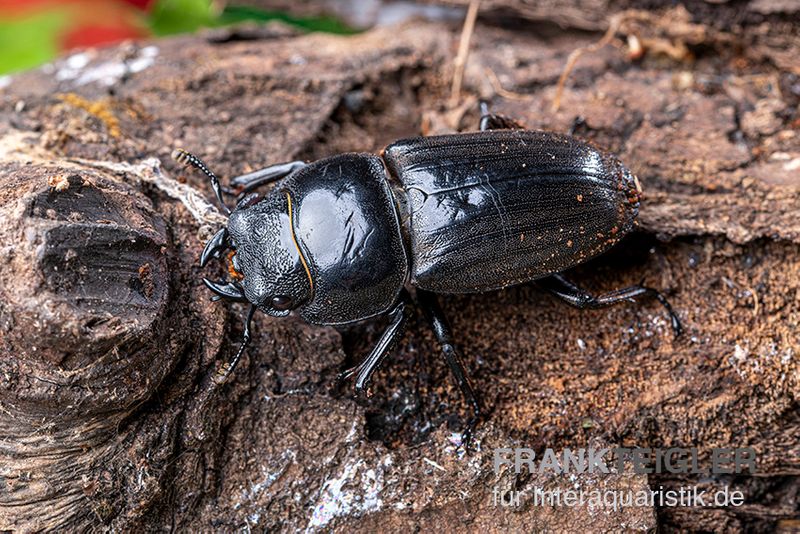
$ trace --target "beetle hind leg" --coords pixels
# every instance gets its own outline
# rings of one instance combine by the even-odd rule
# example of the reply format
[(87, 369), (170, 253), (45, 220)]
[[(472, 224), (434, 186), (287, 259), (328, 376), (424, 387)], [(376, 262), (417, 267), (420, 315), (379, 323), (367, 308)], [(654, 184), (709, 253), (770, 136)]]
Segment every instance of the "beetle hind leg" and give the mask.
[(431, 325), (435, 336), (440, 345), (442, 352), (462, 394), (471, 406), (473, 413), (462, 436), (462, 442), (465, 448), (468, 449), (474, 429), (482, 414), (480, 402), (471, 385), (458, 353), (453, 343), (450, 327), (435, 295), (429, 292), (417, 289), (417, 295), (418, 301)]
[(596, 296), (592, 295), (560, 275), (556, 274), (537, 281), (542, 288), (573, 306), (580, 309), (590, 309), (606, 307), (624, 301), (633, 301), (636, 297), (645, 296), (657, 299), (666, 310), (670, 318), (672, 328), (676, 337), (680, 335), (683, 329), (679, 319), (673, 310), (668, 300), (657, 290), (640, 284), (616, 290)]
[(479, 130), (481, 131), (505, 129), (525, 129), (525, 126), (519, 122), (506, 116), (494, 114), (490, 112), (488, 105), (485, 101), (480, 101), (480, 110), (481, 116), (479, 124)]

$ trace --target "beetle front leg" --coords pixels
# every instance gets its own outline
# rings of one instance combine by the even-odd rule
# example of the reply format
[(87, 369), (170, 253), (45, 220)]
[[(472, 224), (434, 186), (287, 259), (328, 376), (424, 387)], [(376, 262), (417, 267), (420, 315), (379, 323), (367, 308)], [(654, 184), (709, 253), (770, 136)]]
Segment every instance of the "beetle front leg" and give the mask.
[(246, 174), (235, 177), (230, 182), (235, 191), (239, 192), (240, 196), (246, 194), (259, 187), (281, 179), (289, 175), (307, 165), (305, 162), (299, 161), (290, 162), (272, 165), (262, 169)]
[(536, 281), (540, 286), (549, 292), (575, 307), (581, 309), (606, 307), (624, 301), (634, 301), (634, 297), (645, 296), (656, 298), (664, 307), (669, 315), (674, 333), (677, 338), (682, 332), (682, 326), (667, 299), (657, 290), (640, 284), (616, 290), (595, 297), (557, 273), (546, 278)]
[(237, 351), (234, 356), (226, 360), (214, 374), (211, 385), (212, 388), (222, 384), (226, 381), (233, 371), (244, 353), (251, 340), (251, 326), (253, 317), (257, 308), (256, 306), (251, 304), (248, 311), (244, 324), (243, 339)]
[(389, 352), (404, 334), (410, 306), (409, 305), (410, 299), (405, 289), (401, 291), (400, 301), (389, 313), (390, 323), (375, 346), (370, 353), (360, 364), (341, 373), (336, 382), (342, 382), (355, 374), (356, 378), (354, 388), (357, 395), (369, 395), (368, 388), (371, 377), (387, 356)]
[(417, 289), (417, 296), (418, 301), (431, 325), (435, 336), (440, 345), (444, 357), (462, 393), (471, 406), (474, 416), (468, 421), (467, 428), (464, 432), (462, 440), (467, 449), (474, 429), (482, 413), (480, 403), (470, 383), (458, 353), (453, 343), (449, 324), (434, 294), (429, 292)]

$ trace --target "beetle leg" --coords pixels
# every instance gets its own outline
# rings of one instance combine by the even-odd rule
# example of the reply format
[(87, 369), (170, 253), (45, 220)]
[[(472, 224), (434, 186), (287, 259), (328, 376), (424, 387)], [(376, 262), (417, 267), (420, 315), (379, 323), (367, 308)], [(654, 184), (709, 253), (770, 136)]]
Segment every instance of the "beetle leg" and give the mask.
[(462, 441), (466, 450), (469, 445), (473, 431), (481, 415), (481, 405), (470, 383), (458, 353), (453, 343), (450, 326), (434, 294), (429, 292), (417, 289), (417, 300), (430, 323), (435, 336), (440, 345), (444, 357), (463, 395), (472, 407), (473, 415), (467, 424), (467, 428), (463, 433)]
[(356, 374), (355, 391), (358, 396), (365, 394), (369, 396), (368, 387), (371, 377), (396, 343), (403, 336), (410, 306), (408, 306), (409, 300), (407, 292), (403, 289), (400, 301), (389, 313), (390, 323), (375, 346), (370, 353), (360, 364), (341, 373), (337, 379), (338, 383)]
[(293, 161), (285, 163), (276, 164), (253, 172), (235, 177), (230, 182), (232, 187), (239, 192), (240, 197), (259, 187), (281, 179), (289, 175), (307, 165), (304, 161)]
[(508, 117), (491, 113), (489, 110), (488, 104), (484, 101), (480, 101), (480, 108), (481, 116), (479, 124), (479, 130), (482, 131), (504, 129), (525, 129), (525, 126), (519, 122)]
[(585, 118), (579, 115), (574, 117), (573, 121), (568, 131), (568, 135), (574, 136), (578, 130), (583, 128), (590, 129)]
[(251, 325), (254, 314), (257, 308), (255, 305), (251, 305), (245, 320), (243, 335), (243, 339), (235, 355), (224, 362), (216, 372), (212, 380), (214, 385), (219, 385), (224, 383), (228, 378), (235, 368), (243, 354), (251, 339)]
[(669, 315), (672, 328), (676, 337), (682, 333), (682, 326), (667, 299), (657, 290), (640, 284), (616, 290), (596, 296), (595, 297), (557, 273), (546, 278), (536, 281), (539, 285), (549, 292), (575, 307), (581, 309), (606, 307), (624, 301), (633, 301), (635, 297), (644, 296), (654, 297), (663, 305)]

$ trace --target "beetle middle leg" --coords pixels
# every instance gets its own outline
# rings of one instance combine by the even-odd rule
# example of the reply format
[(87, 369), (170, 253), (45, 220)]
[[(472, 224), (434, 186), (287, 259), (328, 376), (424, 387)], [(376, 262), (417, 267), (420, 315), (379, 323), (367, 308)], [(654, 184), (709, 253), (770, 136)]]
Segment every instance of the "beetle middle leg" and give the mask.
[(405, 332), (405, 327), (410, 309), (410, 298), (405, 288), (401, 293), (400, 301), (389, 313), (390, 323), (375, 346), (367, 357), (358, 365), (342, 372), (337, 378), (337, 382), (341, 382), (356, 374), (354, 389), (357, 395), (368, 394), (368, 386), (373, 374), (384, 360), (393, 347), (399, 340)]
[(525, 126), (519, 122), (508, 117), (491, 113), (489, 109), (488, 104), (484, 101), (480, 101), (480, 110), (481, 116), (479, 124), (479, 130), (481, 131), (505, 129), (525, 129)]
[(470, 383), (458, 353), (453, 343), (450, 327), (435, 295), (429, 292), (418, 289), (417, 294), (418, 301), (431, 325), (446, 361), (462, 393), (471, 406), (474, 415), (468, 422), (462, 438), (465, 448), (468, 448), (474, 428), (482, 413), (480, 403)]
[(542, 288), (573, 306), (580, 309), (607, 307), (623, 301), (634, 301), (634, 297), (645, 296), (656, 298), (664, 307), (668, 313), (675, 336), (679, 336), (682, 332), (682, 326), (667, 299), (657, 290), (640, 284), (620, 289), (595, 296), (589, 293), (557, 273), (536, 281)]

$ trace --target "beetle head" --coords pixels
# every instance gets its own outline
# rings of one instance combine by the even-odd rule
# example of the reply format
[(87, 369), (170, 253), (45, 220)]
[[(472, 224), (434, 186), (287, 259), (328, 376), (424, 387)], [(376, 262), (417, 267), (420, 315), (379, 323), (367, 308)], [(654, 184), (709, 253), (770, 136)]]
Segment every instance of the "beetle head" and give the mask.
[(171, 156), (180, 163), (196, 168), (208, 177), (219, 204), (229, 216), (227, 228), (220, 229), (209, 241), (202, 252), (200, 266), (204, 267), (212, 257), (219, 258), (227, 251), (228, 271), (232, 280), (211, 281), (203, 278), (205, 285), (215, 293), (211, 300), (226, 299), (250, 304), (246, 318), (242, 341), (235, 355), (226, 361), (215, 375), (214, 383), (220, 384), (225, 381), (243, 354), (251, 339), (250, 330), (251, 321), (257, 308), (272, 316), (282, 317), (307, 302), (313, 296), (313, 280), (294, 234), (291, 197), (287, 191), (273, 191), (260, 202), (256, 194), (240, 199), (233, 213), (223, 200), (223, 193), (236, 193), (223, 187), (214, 173), (198, 157), (178, 148)]
[(200, 266), (204, 267), (212, 257), (220, 259), (227, 250), (233, 250), (227, 255), (229, 275), (233, 279), (214, 282), (204, 278), (205, 285), (215, 293), (215, 300), (223, 299), (249, 303), (271, 316), (283, 317), (309, 300), (313, 292), (313, 281), (294, 234), (292, 223), (292, 208), (290, 194), (285, 191), (274, 190), (261, 201), (256, 194), (241, 198), (233, 212), (226, 206), (222, 195), (224, 190), (215, 174), (197, 157), (180, 149), (173, 151), (173, 158), (182, 164), (196, 168), (208, 176), (218, 201), (225, 212), (229, 214), (228, 226), (218, 231), (207, 243), (201, 257)]
[(242, 202), (230, 215), (227, 231), (230, 246), (235, 252), (231, 259), (234, 270), (242, 275), (239, 283), (245, 298), (267, 314), (277, 317), (284, 317), (310, 299), (313, 287), (306, 265), (294, 235), (291, 218), (291, 197), (284, 191), (274, 191), (261, 201), (253, 204)]
[(207, 244), (201, 258), (201, 266), (205, 266), (211, 257), (221, 258), (225, 251), (232, 250), (226, 256), (229, 264), (228, 271), (232, 280), (215, 282), (204, 279), (205, 284), (221, 298), (250, 303), (271, 316), (284, 317), (310, 299), (313, 288), (311, 277), (295, 239), (291, 218), (291, 200), (287, 192), (275, 191), (259, 202), (255, 196), (244, 199), (230, 215), (227, 228), (221, 229)]

